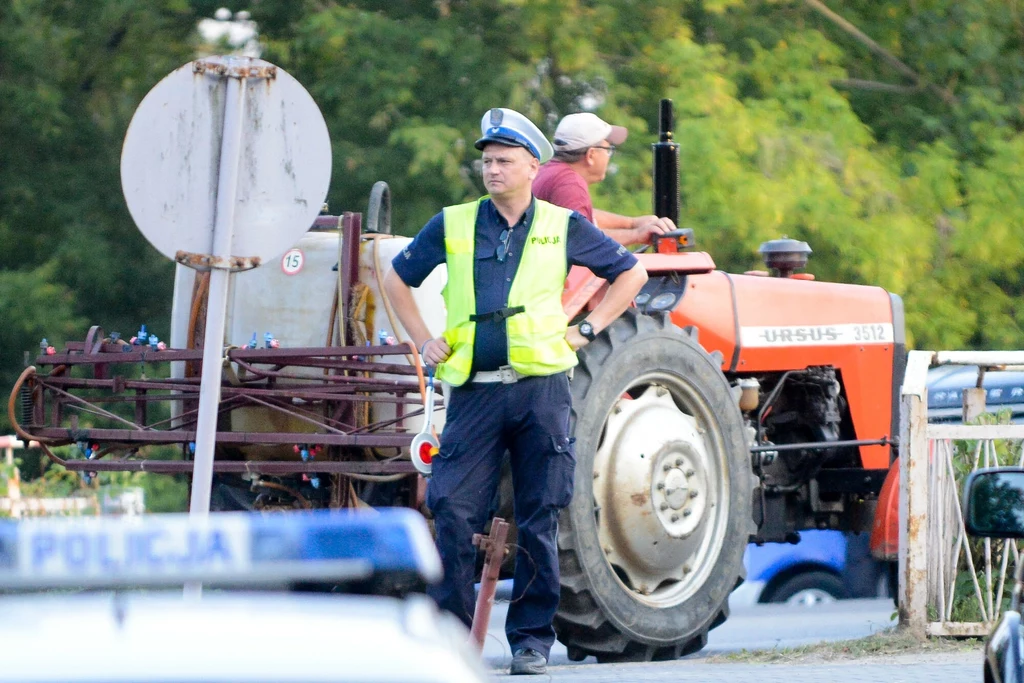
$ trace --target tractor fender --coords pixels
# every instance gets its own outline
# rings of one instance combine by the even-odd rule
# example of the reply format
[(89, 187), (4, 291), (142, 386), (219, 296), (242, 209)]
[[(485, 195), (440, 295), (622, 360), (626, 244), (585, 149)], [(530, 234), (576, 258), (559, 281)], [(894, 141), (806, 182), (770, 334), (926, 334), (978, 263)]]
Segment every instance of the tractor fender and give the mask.
[(870, 546), (871, 554), (877, 559), (885, 561), (896, 561), (898, 557), (899, 527), (899, 491), (900, 471), (899, 458), (893, 461), (880, 491), (870, 538)]

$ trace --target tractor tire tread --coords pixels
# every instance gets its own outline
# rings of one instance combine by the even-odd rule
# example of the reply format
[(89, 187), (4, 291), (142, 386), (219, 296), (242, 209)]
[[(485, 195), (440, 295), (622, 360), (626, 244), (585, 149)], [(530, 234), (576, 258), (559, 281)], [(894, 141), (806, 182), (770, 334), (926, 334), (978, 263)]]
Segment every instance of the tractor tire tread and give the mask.
[[(607, 608), (595, 592), (586, 565), (587, 542), (578, 538), (567, 510), (563, 511), (559, 531), (559, 555), (561, 575), (561, 603), (555, 618), (555, 626), (559, 640), (565, 644), (573, 661), (579, 661), (589, 655), (603, 662), (651, 661), (658, 659), (674, 659), (700, 650), (707, 644), (707, 631), (721, 624), (728, 618), (728, 601), (724, 600), (712, 617), (690, 634), (680, 633), (677, 640), (652, 642), (628, 626), (620, 629), (606, 612)], [(707, 357), (708, 362), (715, 362), (696, 342), (698, 335), (697, 329), (692, 326), (682, 330), (674, 326), (666, 315), (644, 315), (631, 308), (604, 330), (581, 356), (573, 378), (574, 405), (572, 415), (573, 432), (577, 419), (578, 399), (587, 395), (609, 357), (620, 347), (636, 337), (668, 333), (676, 333), (688, 339), (691, 346)], [(730, 589), (744, 581), (744, 567), (739, 561), (734, 579), (729, 581)], [(745, 534), (753, 524), (753, 516), (747, 521), (735, 520), (736, 526)], [(740, 488), (753, 478), (739, 477)], [(720, 368), (720, 360), (714, 367)]]

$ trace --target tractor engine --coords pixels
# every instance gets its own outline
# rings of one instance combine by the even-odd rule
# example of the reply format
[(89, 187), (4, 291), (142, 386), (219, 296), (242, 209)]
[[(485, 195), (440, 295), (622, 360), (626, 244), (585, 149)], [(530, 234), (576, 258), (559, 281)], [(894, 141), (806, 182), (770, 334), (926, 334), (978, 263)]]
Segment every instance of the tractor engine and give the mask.
[[(761, 381), (770, 398), (758, 409), (759, 443), (788, 444), (834, 442), (840, 440), (842, 417), (848, 410), (834, 369), (829, 367), (815, 367), (799, 372), (786, 373), (776, 378), (774, 385)], [(817, 449), (779, 451), (777, 456), (762, 457), (763, 485), (770, 490), (790, 490), (811, 480), (821, 468), (842, 459), (849, 465), (850, 449)]]

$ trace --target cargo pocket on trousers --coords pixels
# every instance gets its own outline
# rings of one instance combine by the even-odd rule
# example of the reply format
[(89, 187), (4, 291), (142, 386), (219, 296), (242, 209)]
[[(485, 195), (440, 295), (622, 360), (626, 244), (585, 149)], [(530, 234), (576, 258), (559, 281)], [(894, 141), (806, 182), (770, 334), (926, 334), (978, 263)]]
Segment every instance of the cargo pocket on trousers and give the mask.
[(563, 435), (551, 435), (551, 448), (548, 466), (548, 476), (550, 499), (552, 505), (556, 508), (560, 509), (568, 506), (572, 499), (574, 488), (575, 455), (573, 445), (576, 439)]
[(453, 467), (450, 461), (455, 460), (464, 446), (461, 442), (449, 443), (442, 442), (438, 454), (433, 457), (432, 475), (427, 481), (427, 488), (425, 501), (427, 508), (432, 511), (436, 510), (438, 503), (451, 494), (453, 470), (458, 468)]

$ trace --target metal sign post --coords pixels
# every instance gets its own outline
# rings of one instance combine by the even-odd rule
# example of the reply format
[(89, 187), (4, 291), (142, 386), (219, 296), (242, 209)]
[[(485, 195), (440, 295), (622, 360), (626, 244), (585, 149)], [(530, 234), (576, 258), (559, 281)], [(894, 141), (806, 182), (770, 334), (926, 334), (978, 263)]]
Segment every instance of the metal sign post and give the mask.
[(212, 242), (213, 246), (207, 308), (199, 408), (190, 505), (189, 509), (192, 516), (205, 516), (209, 512), (218, 408), (221, 394), (221, 359), (228, 295), (229, 270), (225, 266), (232, 253), (235, 216), (235, 202), (241, 151), (242, 126), (246, 104), (244, 83), (246, 76), (228, 76), (227, 82), (215, 217)]
[(252, 268), (280, 256), (310, 227), (322, 206), (330, 179), (331, 157), (329, 136), (321, 113), (307, 91), (287, 73), (266, 61), (250, 58), (214, 57), (192, 62), (171, 73), (146, 96), (133, 117), (125, 139), (121, 163), (122, 185), (130, 213), (141, 231), (159, 252), (186, 266), (210, 272), (190, 515), (204, 517), (209, 513), (230, 273)]

